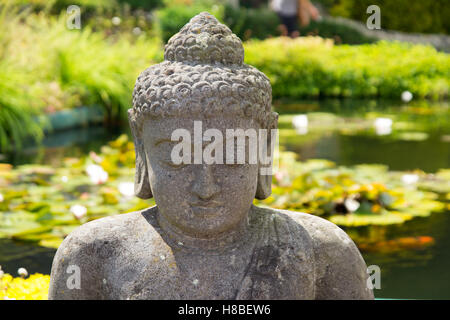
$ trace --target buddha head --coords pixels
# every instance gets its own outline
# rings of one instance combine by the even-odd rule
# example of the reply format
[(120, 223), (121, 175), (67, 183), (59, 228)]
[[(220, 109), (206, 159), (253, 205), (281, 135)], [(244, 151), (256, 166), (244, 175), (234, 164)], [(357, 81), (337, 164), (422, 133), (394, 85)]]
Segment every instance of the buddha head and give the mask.
[[(263, 199), (271, 194), (271, 175), (261, 169), (270, 167), (272, 162), (263, 164), (258, 161), (249, 161), (255, 150), (248, 146), (243, 149), (238, 146), (239, 138), (227, 136), (227, 130), (246, 132), (261, 132), (262, 128), (268, 132), (276, 128), (278, 115), (271, 111), (271, 87), (269, 79), (258, 70), (243, 63), (244, 53), (242, 42), (228, 27), (219, 23), (215, 17), (207, 13), (201, 13), (195, 17), (170, 39), (165, 47), (164, 61), (148, 68), (139, 75), (133, 93), (133, 107), (128, 113), (136, 150), (135, 194), (142, 199), (154, 198), (160, 215), (172, 226), (192, 237), (206, 238), (232, 230), (246, 219), (254, 198)], [(183, 141), (183, 162), (177, 162), (173, 160), (174, 148), (182, 142), (173, 136), (180, 129), (191, 134), (192, 138)], [(272, 146), (273, 136), (269, 133), (264, 137), (267, 146)], [(207, 161), (201, 156), (209, 152), (215, 161)], [(230, 149), (235, 161), (228, 161)], [(237, 161), (240, 152), (245, 158)], [(244, 137), (244, 141), (250, 141), (250, 136)], [(273, 149), (267, 148), (268, 157)], [(211, 152), (212, 144), (216, 148)], [(187, 155), (186, 150), (193, 152)]]

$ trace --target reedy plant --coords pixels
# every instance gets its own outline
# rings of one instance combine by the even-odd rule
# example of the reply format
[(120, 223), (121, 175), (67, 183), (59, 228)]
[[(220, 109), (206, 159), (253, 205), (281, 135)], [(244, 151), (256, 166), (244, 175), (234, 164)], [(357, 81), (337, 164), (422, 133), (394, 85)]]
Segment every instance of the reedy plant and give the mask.
[(20, 12), (10, 6), (8, 2), (0, 6), (0, 150), (6, 151), (10, 151), (14, 148), (20, 149), (27, 138), (31, 139), (38, 142), (43, 138), (43, 132), (44, 122), (35, 117), (37, 114), (35, 107), (39, 105), (39, 101), (32, 99), (30, 92), (30, 86), (33, 82), (32, 76), (24, 69), (19, 68), (21, 57), (21, 47), (17, 48), (18, 54), (12, 54), (10, 49), (15, 46), (16, 40), (13, 35), (18, 31), (19, 21), (27, 14), (27, 10)]
[(140, 71), (161, 59), (160, 40), (143, 35), (121, 34), (110, 38), (100, 32), (93, 32), (90, 26), (83, 26), (81, 30), (69, 30), (66, 26), (66, 15), (50, 16), (45, 12), (37, 14), (19, 13), (16, 8), (5, 6), (0, 9), (0, 58), (0, 150), (12, 150), (13, 144), (18, 148), (22, 147), (25, 139), (31, 137), (38, 141), (43, 137), (43, 127), (37, 116), (56, 109), (66, 109), (86, 105), (100, 105), (104, 107), (110, 121), (119, 121), (126, 118), (126, 111), (131, 105), (131, 93), (136, 78)]

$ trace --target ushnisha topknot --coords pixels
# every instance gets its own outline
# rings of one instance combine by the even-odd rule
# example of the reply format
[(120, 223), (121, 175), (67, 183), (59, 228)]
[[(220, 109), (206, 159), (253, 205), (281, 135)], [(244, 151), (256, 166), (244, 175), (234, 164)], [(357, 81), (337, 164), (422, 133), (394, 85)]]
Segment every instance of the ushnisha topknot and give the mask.
[(203, 12), (193, 18), (176, 34), (170, 39), (165, 47), (165, 52), (164, 57), (166, 61), (188, 62), (195, 62), (209, 64), (220, 63), (224, 65), (242, 65), (244, 60), (244, 49), (241, 40), (226, 26), (222, 24), (212, 15), (206, 12)]
[(269, 79), (261, 72), (255, 68), (244, 63), (244, 50), (241, 40), (226, 26), (222, 24), (213, 16), (207, 12), (203, 12), (193, 18), (176, 34), (170, 39), (165, 47), (164, 62), (152, 66), (143, 71), (137, 79), (133, 93), (133, 108), (129, 110), (129, 118), (133, 126), (140, 130), (143, 116), (159, 117), (182, 116), (188, 114), (219, 115), (230, 114), (254, 118), (265, 128), (275, 128), (278, 114), (271, 111), (272, 90)]

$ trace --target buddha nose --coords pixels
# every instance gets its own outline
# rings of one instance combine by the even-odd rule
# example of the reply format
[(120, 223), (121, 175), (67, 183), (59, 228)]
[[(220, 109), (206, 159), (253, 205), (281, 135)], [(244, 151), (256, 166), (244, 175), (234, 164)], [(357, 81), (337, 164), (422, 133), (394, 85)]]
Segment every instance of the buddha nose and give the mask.
[(210, 199), (220, 192), (220, 185), (216, 184), (211, 165), (202, 165), (199, 169), (196, 178), (192, 187), (193, 193), (201, 199), (206, 200)]

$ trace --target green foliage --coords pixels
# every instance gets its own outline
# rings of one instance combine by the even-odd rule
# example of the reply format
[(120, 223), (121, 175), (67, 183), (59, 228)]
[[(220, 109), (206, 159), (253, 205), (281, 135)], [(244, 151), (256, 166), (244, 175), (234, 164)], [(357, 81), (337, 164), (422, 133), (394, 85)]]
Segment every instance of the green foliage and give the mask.
[(163, 5), (164, 1), (162, 0), (143, 0), (145, 1), (139, 0), (117, 0), (119, 4), (125, 4), (130, 5), (131, 9), (135, 9), (152, 10), (157, 8)]
[(211, 6), (202, 2), (198, 1), (191, 5), (169, 5), (157, 11), (157, 23), (156, 27), (164, 43), (165, 43), (187, 23), (188, 23), (190, 19), (201, 12), (206, 11), (216, 16), (217, 20), (223, 20), (223, 7), (219, 5), (215, 5)]
[(280, 21), (277, 15), (272, 11), (266, 8), (261, 8), (255, 9), (242, 7), (238, 9), (229, 6), (225, 6), (224, 17), (224, 21), (237, 36), (244, 40), (247, 40), (251, 38), (263, 39), (272, 36), (278, 36), (279, 34), (278, 28)]
[(27, 138), (33, 139), (37, 142), (41, 141), (43, 134), (42, 128), (44, 124), (33, 118), (37, 113), (32, 107), (37, 103), (32, 101), (32, 96), (28, 93), (29, 85), (28, 80), (31, 80), (26, 75), (14, 73), (17, 71), (10, 65), (8, 65), (8, 61), (0, 60), (0, 150), (11, 151), (13, 148), (20, 149)]
[[(229, 5), (219, 6), (218, 5), (212, 6), (195, 4), (193, 5), (181, 5), (179, 6), (171, 5), (158, 11), (158, 20), (156, 26), (165, 42), (195, 15), (202, 11), (208, 11), (216, 15), (217, 18), (222, 21), (239, 37), (243, 40), (253, 39), (263, 39), (280, 35), (279, 27), (280, 23), (278, 15), (267, 7), (253, 8), (240, 7), (239, 9), (233, 7)], [(325, 19), (319, 22), (312, 22), (309, 26), (300, 28), (301, 35), (317, 35), (322, 37), (333, 38), (338, 43), (356, 44), (373, 42), (375, 40), (365, 36), (353, 29), (343, 25)]]
[[(129, 142), (126, 136), (122, 136), (102, 148), (102, 154), (98, 155), (94, 153), (80, 159), (68, 158), (58, 167), (31, 165), (24, 165), (14, 169), (10, 165), (0, 164), (0, 182), (2, 197), (0, 204), (0, 237), (6, 237), (26, 241), (34, 242), (43, 246), (58, 247), (64, 237), (82, 223), (109, 215), (138, 210), (145, 208), (152, 204), (128, 195), (121, 194), (119, 187), (121, 182), (131, 183), (131, 191), (133, 191), (134, 160), (135, 156), (133, 143)], [(107, 179), (101, 181), (93, 181), (86, 171), (89, 165), (101, 166), (109, 175)], [(81, 205), (88, 209), (85, 216), (77, 216), (71, 212), (71, 208), (76, 205)]]
[(38, 140), (42, 137), (42, 125), (36, 119), (37, 115), (82, 105), (100, 104), (105, 108), (110, 120), (126, 119), (126, 111), (131, 105), (131, 93), (137, 75), (144, 69), (161, 58), (161, 46), (158, 39), (128, 34), (123, 34), (118, 37), (107, 37), (101, 33), (93, 32), (88, 25), (81, 30), (70, 30), (65, 27), (65, 14), (58, 17), (32, 14), (20, 15), (8, 8), (0, 10), (3, 17), (0, 21), (0, 80), (0, 148), (4, 151), (12, 148), (13, 143), (19, 148), (28, 136)]
[(406, 185), (401, 181), (404, 173), (387, 171), (387, 167), (380, 165), (360, 165), (352, 167), (337, 166), (329, 160), (314, 159), (301, 162), (297, 160), (294, 153), (280, 151), (279, 156), (279, 168), (273, 179), (272, 195), (265, 200), (255, 202), (274, 208), (299, 211), (322, 216), (339, 225), (355, 227), (355, 226), (400, 224), (416, 217), (428, 217), (432, 212), (443, 211), (446, 207), (445, 203), (438, 201), (438, 194), (429, 190), (426, 184), (432, 181), (444, 189), (449, 187), (444, 175), (439, 173), (434, 176), (428, 176), (422, 172), (415, 173), (422, 182), (417, 186)]
[(22, 15), (15, 10), (0, 10), (0, 52), (0, 150), (11, 151), (13, 148), (20, 149), (26, 139), (31, 138), (38, 142), (42, 139), (43, 133), (42, 128), (45, 124), (36, 120), (32, 117), (38, 113), (36, 109), (42, 106), (42, 102), (33, 98), (31, 90), (31, 85), (36, 79), (24, 69), (19, 71), (16, 67), (20, 55), (12, 55), (8, 49), (14, 43), (13, 39), (14, 29)]
[(159, 49), (159, 43), (154, 41), (145, 41), (142, 37), (133, 42), (123, 37), (112, 43), (106, 40), (98, 33), (93, 33), (86, 27), (81, 33), (75, 32), (62, 39), (58, 37), (58, 41), (50, 42), (54, 45), (48, 54), (55, 60), (55, 68), (51, 73), (56, 75), (61, 86), (79, 95), (84, 105), (99, 104), (105, 107), (110, 119), (126, 118), (125, 112), (131, 105), (131, 92), (137, 75), (149, 65), (145, 65), (153, 60)]
[(329, 8), (331, 14), (337, 16), (342, 16), (358, 20), (365, 22), (369, 16), (366, 12), (367, 7), (371, 5), (378, 5), (381, 10), (381, 25), (383, 29), (388, 29), (409, 32), (434, 33), (450, 33), (450, 7), (447, 0), (435, 0), (431, 1), (415, 0), (398, 0), (394, 1), (390, 0), (320, 0), (324, 5)]
[(302, 38), (296, 39), (276, 38), (262, 41), (251, 40), (245, 44), (246, 56), (246, 63), (253, 65), (265, 73), (271, 80), (274, 98), (327, 97), (390, 97), (398, 99), (403, 91), (408, 90), (416, 97), (423, 97), (437, 99), (447, 97), (450, 85), (450, 56), (445, 53), (437, 52), (433, 47), (392, 42), (379, 42), (375, 44), (352, 46), (346, 45), (336, 46), (330, 41), (319, 38)]
[[(39, 140), (42, 136), (41, 124), (36, 121), (34, 116), (82, 105), (101, 104), (105, 109), (111, 121), (125, 119), (125, 110), (131, 106), (131, 93), (137, 76), (144, 69), (154, 63), (161, 61), (163, 54), (161, 41), (144, 33), (136, 35), (133, 32), (110, 33), (110, 29), (94, 31), (95, 24), (85, 24), (81, 30), (68, 30), (65, 25), (65, 14), (49, 16), (45, 14), (29, 14), (29, 10), (15, 11), (2, 6), (0, 19), (0, 147), (2, 150), (11, 149), (14, 143), (16, 147), (22, 146), (27, 136)], [(273, 85), (273, 98), (300, 98), (301, 97), (392, 97), (398, 99), (403, 91), (410, 90), (415, 98), (447, 98), (450, 83), (450, 56), (426, 46), (381, 42), (373, 45), (349, 46), (335, 46), (332, 42), (319, 38), (286, 39), (286, 38), (267, 39), (263, 41), (254, 40), (244, 44), (246, 50), (246, 62), (255, 66), (268, 75)], [(212, 4), (197, 2), (193, 6), (170, 6), (159, 11), (158, 16), (166, 40), (194, 15)], [(224, 16), (223, 6), (215, 5), (214, 12), (220, 18)], [(260, 30), (252, 36), (261, 36), (266, 32), (264, 28), (257, 29), (256, 25), (263, 25), (262, 21), (255, 24), (255, 30)], [(420, 139), (420, 137), (408, 135), (411, 139)], [(17, 126), (18, 121), (27, 125)], [(237, 29), (239, 24), (235, 23), (233, 27)], [(245, 34), (245, 29), (239, 29)]]
[(127, 5), (133, 10), (137, 9), (152, 10), (162, 5), (164, 0), (144, 0), (146, 1), (138, 0), (49, 0), (10, 0), (10, 3), (20, 6), (33, 6), (35, 10), (40, 10), (47, 8), (51, 10), (51, 12), (59, 14), (61, 11), (65, 11), (70, 5), (78, 5), (86, 13), (108, 10), (117, 10), (121, 6)]
[(112, 1), (108, 0), (55, 0), (7, 0), (11, 4), (18, 7), (28, 7), (34, 10), (38, 11), (43, 10), (54, 13), (58, 14), (62, 11), (66, 11), (70, 5), (78, 5), (84, 13), (91, 13), (100, 10), (111, 10), (117, 7), (117, 2), (113, 0)]
[(326, 18), (325, 18), (320, 21), (311, 21), (309, 25), (304, 27), (300, 27), (300, 31), (301, 35), (306, 35), (319, 36), (325, 38), (333, 38), (336, 44), (357, 44), (372, 43), (376, 41), (375, 39), (366, 36), (362, 34), (358, 31), (352, 28), (342, 24), (337, 23)]
[(269, 0), (240, 0), (239, 3), (241, 7), (248, 8), (259, 8), (265, 6), (267, 6), (269, 2)]

